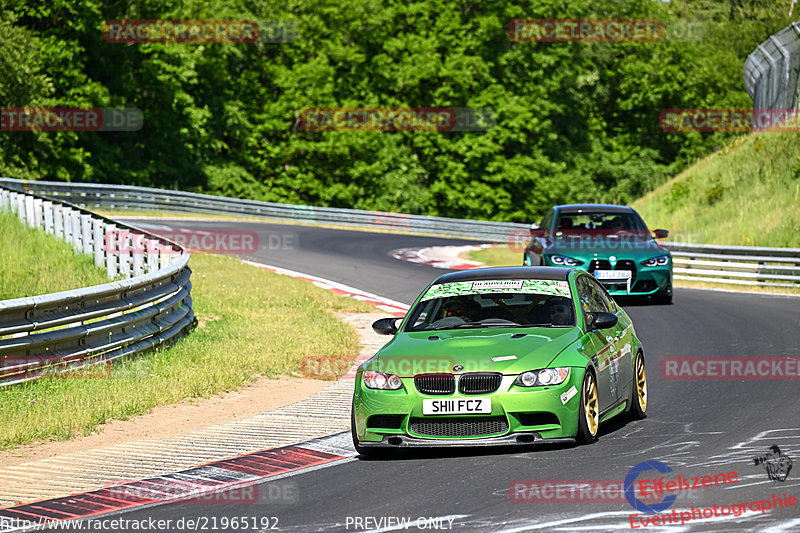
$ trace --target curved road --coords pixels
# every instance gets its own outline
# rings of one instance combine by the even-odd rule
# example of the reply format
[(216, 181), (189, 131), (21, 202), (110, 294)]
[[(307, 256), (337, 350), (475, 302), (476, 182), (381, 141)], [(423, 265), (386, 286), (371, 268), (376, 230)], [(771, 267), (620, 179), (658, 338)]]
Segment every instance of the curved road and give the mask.
[[(299, 490), (299, 503), (278, 505), (167, 505), (125, 512), (122, 518), (173, 518), (207, 516), (276, 516), (280, 531), (415, 531), (439, 528), (466, 531), (627, 531), (633, 509), (627, 501), (597, 502), (578, 501), (516, 502), (509, 497), (509, 486), (517, 480), (623, 480), (634, 465), (649, 460), (663, 461), (674, 470), (668, 479), (737, 472), (739, 481), (725, 486), (682, 491), (670, 510), (729, 505), (785, 495), (800, 498), (800, 386), (798, 381), (678, 381), (661, 379), (658, 361), (669, 356), (800, 356), (800, 298), (732, 293), (677, 288), (672, 306), (655, 306), (623, 302), (645, 347), (651, 398), (646, 420), (602, 425), (600, 439), (590, 446), (576, 446), (398, 453), (384, 460), (357, 458), (293, 476)], [(131, 221), (158, 233), (159, 226), (209, 231), (230, 230), (258, 231), (262, 248), (248, 259), (320, 276), (409, 304), (426, 284), (446, 271), (393, 259), (393, 249), (468, 242), (446, 239), (261, 223), (173, 221)], [(697, 519), (680, 527), (647, 526), (646, 531), (800, 531), (800, 506), (762, 512), (751, 510), (739, 517)], [(763, 465), (755, 465), (753, 459), (775, 445), (795, 463), (785, 482), (770, 480)], [(399, 526), (389, 516), (411, 521)]]

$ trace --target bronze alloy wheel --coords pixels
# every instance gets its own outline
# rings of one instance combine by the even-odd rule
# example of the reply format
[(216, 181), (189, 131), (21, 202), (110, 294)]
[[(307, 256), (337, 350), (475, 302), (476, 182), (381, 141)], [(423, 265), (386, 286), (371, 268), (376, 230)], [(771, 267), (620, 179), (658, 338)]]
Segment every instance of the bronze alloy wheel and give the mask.
[(586, 424), (588, 431), (592, 437), (596, 436), (599, 424), (599, 417), (597, 391), (595, 379), (591, 372), (587, 372), (587, 377), (584, 381), (584, 389), (583, 393), (584, 401), (584, 413)]
[(636, 386), (640, 411), (643, 413), (646, 411), (648, 399), (647, 382), (643, 357), (637, 357), (636, 366)]

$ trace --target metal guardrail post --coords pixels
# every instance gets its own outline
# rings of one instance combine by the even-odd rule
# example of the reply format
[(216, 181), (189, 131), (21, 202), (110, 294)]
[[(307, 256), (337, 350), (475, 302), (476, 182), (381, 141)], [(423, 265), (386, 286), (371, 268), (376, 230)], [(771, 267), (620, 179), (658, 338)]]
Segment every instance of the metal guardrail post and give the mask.
[(93, 254), (92, 231), (92, 219), (91, 215), (85, 214), (80, 214), (81, 228), (81, 241), (82, 253), (88, 255)]
[(96, 267), (101, 268), (105, 267), (104, 252), (104, 234), (103, 229), (104, 223), (101, 219), (92, 218), (92, 242), (94, 257), (94, 263)]
[(117, 261), (119, 249), (118, 236), (115, 224), (104, 224), (104, 228), (103, 245), (105, 249), (105, 254), (107, 274), (108, 278), (111, 279), (115, 278), (119, 273)]
[(34, 214), (34, 198), (30, 196), (26, 196), (24, 200), (25, 200), (24, 213), (25, 219), (25, 223), (30, 227), (35, 227)]
[(47, 201), (43, 201), (42, 205), (44, 221), (44, 229), (47, 233), (52, 235), (54, 232), (53, 206), (53, 202)]
[(62, 214), (63, 206), (59, 203), (53, 204), (53, 234), (56, 238), (60, 239), (64, 239), (63, 218), (63, 212)]
[(43, 225), (43, 216), (42, 199), (33, 199), (33, 227), (37, 229), (42, 229)]
[(81, 253), (82, 249), (81, 240), (82, 233), (81, 226), (81, 216), (79, 212), (72, 210), (71, 209), (69, 213), (70, 217), (70, 221), (72, 242), (74, 249), (76, 253)]

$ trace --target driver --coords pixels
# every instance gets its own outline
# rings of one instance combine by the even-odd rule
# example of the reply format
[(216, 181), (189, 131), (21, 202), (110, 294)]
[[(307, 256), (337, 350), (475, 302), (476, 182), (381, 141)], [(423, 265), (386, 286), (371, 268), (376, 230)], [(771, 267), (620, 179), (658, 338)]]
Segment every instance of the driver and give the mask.
[(556, 325), (569, 325), (574, 324), (572, 304), (569, 298), (558, 296), (553, 296), (546, 301), (545, 306), (546, 312), (551, 324)]
[(456, 316), (468, 321), (472, 321), (474, 314), (474, 308), (475, 302), (471, 300), (456, 299), (449, 302), (444, 305), (443, 318)]

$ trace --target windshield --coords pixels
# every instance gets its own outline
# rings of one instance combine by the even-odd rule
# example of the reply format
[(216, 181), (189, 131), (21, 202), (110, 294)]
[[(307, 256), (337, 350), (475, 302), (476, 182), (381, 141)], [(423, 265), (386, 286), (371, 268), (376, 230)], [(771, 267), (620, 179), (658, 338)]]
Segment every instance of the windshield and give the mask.
[(639, 216), (633, 212), (598, 212), (564, 213), (559, 214), (555, 227), (556, 231), (564, 231), (577, 230), (582, 232), (591, 231), (602, 231), (611, 232), (624, 231), (635, 232), (650, 236), (646, 226)]
[(554, 327), (575, 326), (573, 302), (567, 281), (536, 280), (483, 280), (432, 285), (412, 311), (405, 330), (409, 332), (472, 328), (507, 327)]

